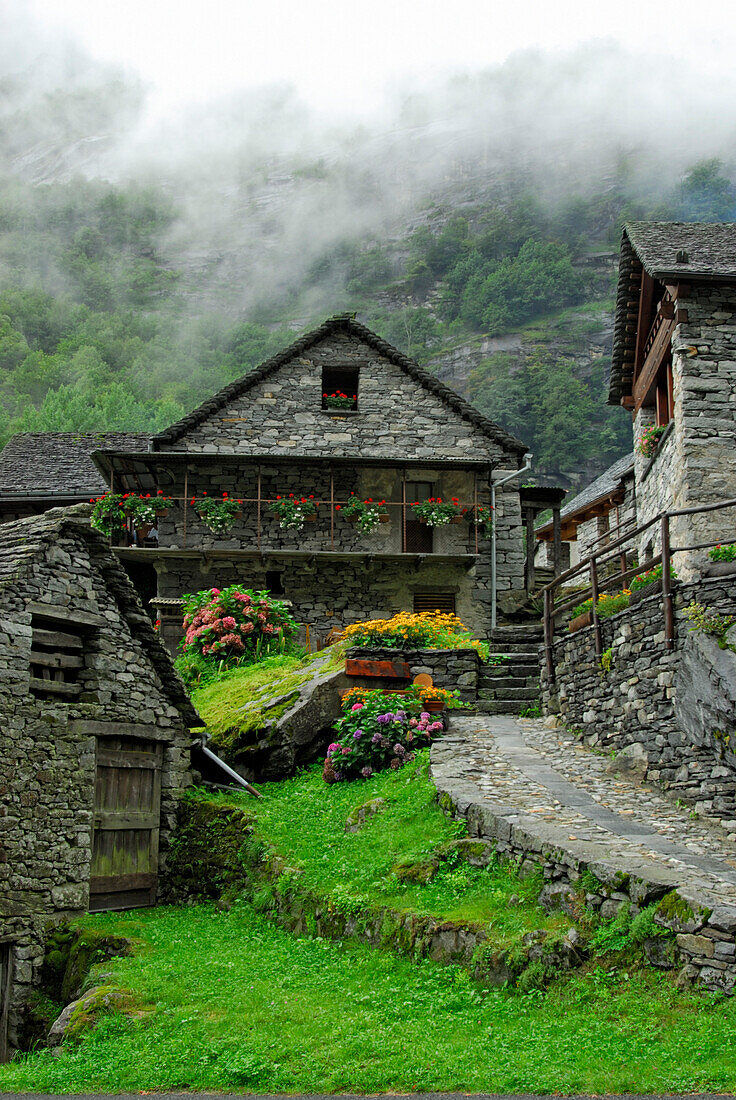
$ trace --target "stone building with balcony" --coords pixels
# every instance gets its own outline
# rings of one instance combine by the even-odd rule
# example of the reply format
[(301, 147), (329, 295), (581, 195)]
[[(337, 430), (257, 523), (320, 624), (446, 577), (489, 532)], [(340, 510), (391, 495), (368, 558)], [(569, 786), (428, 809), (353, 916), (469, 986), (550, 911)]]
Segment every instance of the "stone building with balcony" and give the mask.
[[(455, 612), (479, 635), (490, 634), (493, 594), (524, 588), (524, 555), (519, 480), (512, 478), (495, 492), (495, 577), (492, 540), (467, 518), (435, 528), (420, 522), (410, 505), (430, 497), (457, 498), (468, 511), (491, 505), (491, 484), (524, 467), (525, 444), (499, 427), (407, 357), (346, 314), (330, 319), (151, 439), (149, 451), (101, 447), (92, 458), (113, 492), (163, 493), (175, 502), (158, 524), (157, 543), (116, 548), (137, 584), (153, 591), (165, 638), (172, 647), (180, 635), (179, 599), (183, 593), (235, 583), (281, 595), (293, 603), (295, 616), (317, 646), (336, 628), (367, 617), (438, 608)], [(226, 535), (214, 535), (199, 516), (196, 502), (227, 493), (241, 502), (241, 515)], [(282, 529), (269, 504), (292, 493), (316, 500), (317, 518), (298, 529)], [(353, 493), (361, 499), (385, 500), (388, 519), (369, 534), (344, 519), (342, 508)], [(340, 392), (350, 396), (349, 407), (331, 408), (325, 396)]]
[[(644, 223), (627, 223), (622, 238), (609, 401), (630, 410), (634, 422), (636, 515), (638, 525), (644, 525), (663, 511), (703, 506), (736, 497), (736, 224)], [(735, 509), (673, 518), (671, 534), (674, 546), (696, 546), (723, 536), (724, 526), (734, 528)], [(678, 557), (678, 570), (685, 576), (695, 575), (705, 558), (696, 548), (687, 556)], [(659, 534), (655, 524), (644, 537), (640, 551), (643, 560), (658, 550)], [(648, 455), (642, 452), (641, 441), (646, 432), (653, 436)]]

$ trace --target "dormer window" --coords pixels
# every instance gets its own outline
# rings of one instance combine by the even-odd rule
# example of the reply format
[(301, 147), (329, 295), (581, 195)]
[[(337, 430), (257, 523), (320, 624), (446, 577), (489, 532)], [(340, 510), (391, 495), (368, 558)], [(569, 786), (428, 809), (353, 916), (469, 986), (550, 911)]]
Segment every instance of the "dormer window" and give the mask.
[(322, 408), (331, 412), (350, 412), (357, 411), (358, 405), (359, 368), (351, 366), (325, 366), (322, 370)]

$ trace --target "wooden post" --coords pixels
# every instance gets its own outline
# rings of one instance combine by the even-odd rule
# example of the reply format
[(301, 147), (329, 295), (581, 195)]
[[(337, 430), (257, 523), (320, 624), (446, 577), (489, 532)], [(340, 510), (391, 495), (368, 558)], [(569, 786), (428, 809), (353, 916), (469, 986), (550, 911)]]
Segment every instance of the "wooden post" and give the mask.
[(600, 621), (597, 612), (598, 590), (598, 579), (596, 557), (591, 558), (590, 569), (592, 593), (592, 611), (594, 630), (596, 656), (599, 661), (602, 654), (602, 641)]
[(184, 509), (183, 530), (183, 545), (185, 549), (187, 546), (187, 517), (189, 504), (188, 483), (188, 465), (185, 463), (184, 478), (184, 500), (183, 505)]
[(665, 645), (667, 650), (674, 650), (674, 618), (673, 599), (671, 587), (671, 570), (670, 566), (671, 556), (669, 518), (668, 514), (664, 513), (661, 518), (662, 583), (662, 589), (665, 631)]
[(259, 464), (258, 468), (257, 489), (257, 548), (260, 554), (261, 548), (262, 496), (262, 477), (261, 468)]
[(334, 528), (335, 510), (334, 487), (334, 472), (332, 467), (330, 467), (330, 528), (331, 550), (334, 550)]
[(555, 670), (553, 652), (554, 620), (554, 589), (546, 589), (544, 593), (544, 629), (546, 660), (546, 664), (548, 679), (550, 684), (555, 683)]
[(560, 506), (553, 507), (553, 570), (555, 576), (562, 572), (561, 525), (561, 521)]
[(526, 567), (525, 571), (526, 575), (526, 590), (529, 595), (533, 591), (535, 582), (535, 574), (534, 553), (535, 549), (534, 526), (534, 510), (528, 507), (525, 511), (526, 543)]
[(474, 470), (474, 516), (475, 524), (474, 522), (475, 542), (475, 554), (478, 555), (479, 551), (478, 516), (477, 512), (478, 510), (478, 495), (477, 474)]

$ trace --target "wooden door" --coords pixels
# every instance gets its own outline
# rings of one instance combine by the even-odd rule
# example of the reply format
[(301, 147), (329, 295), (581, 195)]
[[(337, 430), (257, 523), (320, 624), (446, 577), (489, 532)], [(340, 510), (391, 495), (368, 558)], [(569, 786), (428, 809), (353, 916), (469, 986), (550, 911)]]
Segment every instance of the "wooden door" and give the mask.
[(101, 737), (97, 739), (93, 850), (90, 884), (90, 911), (143, 907), (155, 904), (157, 890), (162, 746), (154, 742), (118, 737)]
[(7, 1062), (10, 1056), (8, 1041), (8, 1024), (9, 1008), (12, 984), (13, 954), (12, 943), (0, 943), (0, 1063)]

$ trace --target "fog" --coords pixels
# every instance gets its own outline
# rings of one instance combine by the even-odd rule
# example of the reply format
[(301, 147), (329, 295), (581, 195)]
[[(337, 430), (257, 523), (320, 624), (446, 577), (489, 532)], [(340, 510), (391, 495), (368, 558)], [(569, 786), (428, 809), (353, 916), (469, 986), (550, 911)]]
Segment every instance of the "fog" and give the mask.
[(314, 260), (342, 241), (401, 238), (434, 207), (450, 201), (455, 209), (530, 187), (548, 204), (623, 185), (631, 195), (653, 202), (673, 189), (688, 166), (705, 157), (719, 157), (732, 172), (736, 132), (736, 81), (660, 56), (634, 56), (612, 41), (595, 41), (553, 53), (525, 50), (487, 69), (395, 83), (370, 116), (339, 122), (307, 105), (292, 85), (281, 82), (178, 109), (164, 117), (151, 109), (153, 91), (127, 71), (96, 61), (70, 39), (52, 37), (8, 0), (0, 0), (0, 130), (2, 137), (0, 173), (26, 191), (83, 176), (123, 187), (146, 185), (165, 190), (178, 215), (162, 246), (171, 263), (184, 271), (182, 290), (205, 307), (240, 316), (270, 300), (277, 302), (302, 283)]

